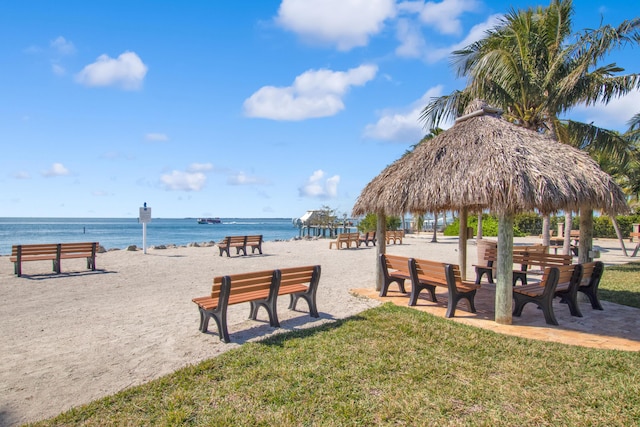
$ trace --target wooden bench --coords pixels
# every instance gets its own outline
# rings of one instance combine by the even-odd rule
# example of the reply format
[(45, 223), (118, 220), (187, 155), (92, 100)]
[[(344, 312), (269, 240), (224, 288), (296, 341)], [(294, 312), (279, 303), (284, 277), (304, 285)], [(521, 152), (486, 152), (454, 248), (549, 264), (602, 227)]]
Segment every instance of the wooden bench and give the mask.
[(386, 243), (389, 244), (393, 243), (396, 244), (402, 244), (402, 240), (404, 236), (404, 230), (387, 230), (385, 234), (386, 234)]
[(251, 248), (251, 253), (253, 254), (257, 249), (260, 255), (261, 254), (262, 254), (263, 235), (248, 235), (247, 237), (246, 235), (245, 250), (245, 254), (246, 252), (246, 248), (249, 247)]
[[(514, 271), (514, 284), (516, 274), (524, 286), (527, 284), (527, 279), (529, 275), (543, 275), (544, 270), (548, 267), (572, 265), (573, 255), (557, 254), (551, 254), (536, 252), (522, 252), (521, 271)], [(514, 264), (515, 262), (515, 253), (514, 255)]]
[[(519, 266), (513, 270), (513, 286), (519, 281), (526, 285), (526, 271), (529, 253), (546, 253), (548, 246), (538, 245), (531, 246), (517, 246), (513, 248), (513, 253), (512, 257), (514, 266)], [(484, 264), (480, 264), (474, 265), (476, 273), (476, 278), (475, 283), (480, 284), (483, 276), (486, 274), (488, 283), (494, 284), (493, 276), (497, 266), (497, 248), (492, 247), (485, 248), (483, 259)]]
[(220, 257), (226, 252), (227, 256), (230, 257), (230, 248), (236, 248), (236, 255), (239, 255), (241, 251), (246, 257), (247, 253), (247, 247), (251, 247), (251, 251), (252, 255), (257, 249), (260, 255), (262, 252), (263, 235), (248, 235), (246, 236), (227, 236), (219, 242), (217, 244), (220, 251)]
[(359, 235), (359, 241), (358, 245), (363, 244), (368, 247), (369, 242), (370, 244), (371, 242), (374, 247), (376, 244), (376, 231), (369, 231), (371, 232), (367, 232), (363, 235)]
[(339, 233), (336, 240), (331, 241), (329, 247), (330, 249), (334, 246), (341, 250), (343, 245), (350, 249), (352, 242), (355, 247), (359, 247), (359, 235), (358, 231), (353, 233)]
[(96, 266), (96, 254), (100, 245), (96, 242), (82, 242), (80, 243), (35, 244), (17, 245), (13, 245), (10, 261), (14, 263), (14, 273), (18, 276), (22, 276), (22, 263), (28, 261), (44, 261), (51, 260), (54, 273), (61, 274), (61, 259), (86, 258), (87, 264), (87, 268), (95, 272)]
[(379, 295), (381, 298), (386, 296), (390, 285), (395, 282), (398, 286), (401, 293), (406, 294), (404, 283), (406, 279), (410, 280), (411, 278), (408, 265), (409, 258), (407, 257), (385, 254), (380, 254), (379, 259), (381, 268), (383, 275), (383, 283)]
[(465, 299), (469, 302), (469, 312), (476, 313), (474, 301), (476, 292), (480, 285), (470, 282), (462, 280), (459, 266), (457, 265), (425, 260), (409, 258), (409, 268), (412, 284), (412, 289), (409, 302), (409, 306), (416, 306), (420, 292), (425, 289), (429, 291), (432, 302), (437, 302), (435, 291), (436, 287), (445, 287), (448, 291), (448, 297), (446, 317), (450, 318), (454, 316), (456, 308), (460, 300)]
[(289, 294), (291, 298), (289, 308), (295, 309), (297, 302), (300, 298), (307, 300), (311, 317), (319, 317), (316, 305), (316, 292), (320, 276), (320, 265), (315, 266), (299, 267), (245, 273), (214, 277), (211, 295), (191, 299), (198, 306), (200, 317), (199, 331), (207, 333), (209, 321), (212, 317), (216, 323), (220, 340), (226, 343), (230, 342), (227, 319), (227, 310), (229, 305), (250, 302), (250, 320), (256, 320), (259, 308), (264, 307), (269, 317), (270, 326), (275, 327), (280, 326), (277, 314), (277, 296)]
[(577, 289), (580, 284), (582, 275), (582, 266), (578, 264), (551, 267), (546, 267), (543, 274), (542, 280), (538, 283), (534, 283), (513, 288), (514, 305), (513, 316), (521, 316), (524, 306), (529, 303), (534, 303), (542, 309), (547, 324), (558, 325), (553, 308), (553, 299), (557, 296), (561, 297), (563, 301), (567, 302), (572, 316), (582, 317), (577, 302)]
[(588, 297), (593, 309), (600, 310), (604, 310), (600, 302), (597, 294), (598, 288), (604, 269), (604, 264), (600, 261), (596, 261), (594, 262), (586, 263), (582, 264), (582, 280), (577, 290), (583, 293)]

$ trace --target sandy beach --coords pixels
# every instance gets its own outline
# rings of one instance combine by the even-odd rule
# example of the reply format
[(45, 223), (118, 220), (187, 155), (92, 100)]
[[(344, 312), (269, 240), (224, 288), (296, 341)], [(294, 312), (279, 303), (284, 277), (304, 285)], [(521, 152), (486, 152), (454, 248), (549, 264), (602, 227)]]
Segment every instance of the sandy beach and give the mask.
[[(381, 303), (376, 300), (353, 295), (350, 291), (355, 288), (375, 288), (376, 248), (371, 246), (347, 250), (329, 249), (329, 240), (303, 240), (284, 242), (264, 242), (262, 255), (220, 257), (217, 247), (184, 247), (130, 251), (121, 250), (98, 254), (96, 272), (86, 271), (84, 260), (67, 260), (62, 263), (62, 275), (51, 273), (49, 262), (30, 262), (23, 265), (23, 277), (15, 277), (8, 255), (0, 257), (0, 334), (2, 338), (0, 367), (0, 425), (9, 426), (47, 418), (74, 407), (172, 372), (182, 367), (213, 357), (247, 342), (292, 329), (310, 327), (353, 315)], [(287, 310), (288, 298), (280, 298), (278, 313), (282, 328), (270, 328), (265, 311), (260, 312), (258, 321), (247, 320), (249, 304), (232, 306), (228, 313), (231, 344), (223, 344), (215, 333), (203, 334), (198, 331), (199, 315), (192, 298), (209, 294), (213, 276), (266, 269), (321, 264), (322, 272), (317, 297), (320, 319), (310, 318), (304, 301), (299, 302), (298, 311)], [(430, 234), (408, 236), (402, 245), (391, 245), (386, 249), (390, 253), (457, 263), (457, 238), (440, 237), (438, 243), (432, 243)], [(607, 241), (607, 247), (601, 242), (603, 261), (614, 263), (629, 262), (617, 248), (617, 241)], [(470, 240), (468, 254), (468, 272), (476, 261), (475, 244)], [(215, 323), (211, 322), (210, 329), (215, 331)]]

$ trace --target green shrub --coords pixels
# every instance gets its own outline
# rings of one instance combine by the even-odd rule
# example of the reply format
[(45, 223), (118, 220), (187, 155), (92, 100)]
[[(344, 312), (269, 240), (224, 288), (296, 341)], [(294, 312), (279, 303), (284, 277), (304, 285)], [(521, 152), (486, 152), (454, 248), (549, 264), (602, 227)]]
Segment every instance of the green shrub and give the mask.
[[(498, 234), (498, 220), (496, 216), (485, 214), (483, 214), (483, 236), (492, 237), (496, 237)], [(459, 218), (455, 218), (453, 222), (446, 227), (444, 231), (444, 236), (457, 236), (459, 233)], [(467, 225), (472, 228), (475, 236), (477, 232), (478, 216), (474, 215), (468, 217)], [(514, 226), (514, 236), (521, 237), (527, 235), (521, 231), (517, 226)]]
[[(360, 232), (365, 233), (371, 231), (375, 231), (377, 228), (377, 214), (368, 213), (362, 220), (360, 220), (357, 227)], [(386, 216), (386, 230), (398, 230), (402, 224), (400, 217), (396, 216)]]

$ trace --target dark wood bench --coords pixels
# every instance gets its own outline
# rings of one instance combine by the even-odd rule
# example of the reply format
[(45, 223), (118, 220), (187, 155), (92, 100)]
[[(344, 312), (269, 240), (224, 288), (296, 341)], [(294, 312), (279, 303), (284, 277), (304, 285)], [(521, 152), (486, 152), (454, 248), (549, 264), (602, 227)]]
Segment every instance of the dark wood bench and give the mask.
[(246, 236), (227, 236), (219, 242), (217, 244), (220, 251), (220, 257), (225, 253), (230, 257), (230, 248), (236, 248), (236, 255), (239, 255), (241, 251), (243, 255), (247, 256), (247, 247), (250, 247), (252, 255), (257, 249), (260, 255), (262, 252), (263, 235), (248, 235)]
[(513, 313), (514, 316), (521, 316), (524, 306), (529, 303), (533, 303), (542, 309), (547, 324), (558, 325), (553, 308), (553, 300), (556, 296), (561, 297), (564, 302), (568, 305), (572, 316), (582, 317), (577, 302), (577, 291), (581, 281), (582, 275), (582, 266), (579, 264), (567, 265), (549, 267), (545, 267), (541, 282), (515, 287), (513, 289), (514, 304)]
[(374, 247), (376, 244), (376, 231), (369, 231), (371, 232), (367, 232), (363, 235), (359, 235), (359, 241), (358, 246), (361, 244), (365, 244), (366, 247), (370, 242)]
[(280, 327), (277, 312), (277, 295), (291, 295), (289, 308), (294, 310), (297, 302), (300, 298), (307, 300), (311, 317), (318, 317), (315, 297), (320, 275), (320, 265), (315, 266), (298, 267), (237, 274), (214, 277), (211, 295), (192, 299), (198, 306), (200, 317), (199, 330), (204, 333), (208, 331), (209, 320), (213, 318), (216, 323), (220, 339), (226, 343), (230, 342), (227, 319), (227, 310), (229, 305), (250, 302), (250, 319), (256, 320), (259, 308), (264, 307), (269, 317), (271, 327)]
[(80, 243), (35, 244), (17, 245), (13, 245), (10, 261), (14, 263), (14, 273), (18, 276), (22, 276), (22, 263), (28, 261), (52, 261), (53, 271), (60, 275), (61, 271), (61, 259), (68, 259), (86, 258), (87, 264), (87, 268), (95, 272), (96, 266), (96, 254), (100, 245), (96, 242), (82, 242)]
[(355, 247), (359, 247), (359, 235), (358, 231), (353, 233), (339, 233), (336, 240), (331, 241), (329, 246), (330, 250), (334, 245), (339, 249), (342, 249), (343, 245), (350, 249), (352, 242)]
[(386, 296), (390, 285), (395, 282), (398, 286), (401, 293), (406, 294), (404, 284), (405, 280), (410, 280), (411, 278), (408, 265), (409, 258), (407, 257), (385, 254), (380, 254), (379, 259), (381, 268), (383, 275), (383, 283), (379, 293), (380, 298)]
[(445, 287), (448, 291), (448, 298), (446, 316), (448, 318), (454, 317), (456, 308), (460, 300), (465, 299), (469, 302), (469, 312), (476, 313), (474, 301), (476, 292), (480, 285), (467, 281), (462, 280), (459, 266), (457, 265), (425, 260), (409, 258), (409, 268), (412, 284), (412, 289), (409, 302), (409, 306), (416, 306), (420, 292), (425, 289), (429, 291), (432, 302), (437, 302), (435, 291), (436, 287)]

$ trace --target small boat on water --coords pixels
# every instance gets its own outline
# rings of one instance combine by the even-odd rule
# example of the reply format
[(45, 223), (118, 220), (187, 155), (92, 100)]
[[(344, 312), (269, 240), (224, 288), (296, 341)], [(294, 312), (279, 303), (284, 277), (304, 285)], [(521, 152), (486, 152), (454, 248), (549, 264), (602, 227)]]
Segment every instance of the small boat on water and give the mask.
[(220, 218), (216, 217), (217, 218), (198, 218), (197, 220), (198, 224), (216, 224), (221, 223), (221, 222)]

